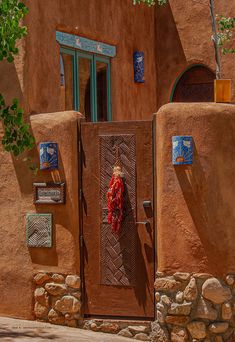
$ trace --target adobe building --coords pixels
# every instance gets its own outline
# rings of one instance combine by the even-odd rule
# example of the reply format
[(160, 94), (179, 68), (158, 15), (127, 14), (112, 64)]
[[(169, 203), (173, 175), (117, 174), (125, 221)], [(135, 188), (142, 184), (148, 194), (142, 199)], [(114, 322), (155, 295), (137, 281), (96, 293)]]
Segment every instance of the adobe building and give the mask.
[[(29, 34), (19, 45), (20, 52), (13, 65), (0, 62), (0, 88), (7, 100), (18, 96), (28, 116), (36, 143), (35, 148), (27, 154), (38, 167), (43, 165), (45, 151), (41, 144), (47, 142), (46, 154), (52, 155), (58, 149), (58, 169), (39, 170), (35, 176), (23, 160), (25, 156), (16, 159), (1, 149), (0, 178), (0, 239), (2, 243), (0, 253), (0, 315), (26, 319), (36, 319), (57, 324), (119, 334), (141, 340), (164, 341), (232, 341), (234, 333), (235, 246), (234, 217), (235, 184), (234, 179), (235, 113), (234, 104), (213, 104), (214, 52), (210, 39), (211, 27), (209, 8), (205, 3), (193, 1), (172, 1), (165, 7), (132, 6), (132, 0), (66, 0), (49, 0), (46, 4), (39, 0), (26, 0), (29, 11), (25, 21)], [(119, 209), (112, 210), (107, 194), (112, 192), (110, 182), (118, 167), (123, 186), (122, 199)], [(132, 55), (136, 52), (144, 52), (144, 80), (135, 83), (135, 66)], [(224, 78), (235, 79), (234, 56), (224, 56), (222, 72)], [(235, 14), (235, 3), (226, 8), (217, 0), (216, 11), (229, 16)], [(179, 153), (182, 162), (175, 163), (174, 153)], [(178, 147), (182, 143), (185, 155), (181, 155)]]

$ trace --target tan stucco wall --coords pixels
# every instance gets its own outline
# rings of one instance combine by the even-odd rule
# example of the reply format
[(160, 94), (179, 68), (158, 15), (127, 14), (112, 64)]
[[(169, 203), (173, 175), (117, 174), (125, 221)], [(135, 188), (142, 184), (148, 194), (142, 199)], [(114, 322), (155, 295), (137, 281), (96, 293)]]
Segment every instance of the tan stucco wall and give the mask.
[[(101, 0), (25, 0), (29, 8), (29, 14), (26, 18), (25, 22), (28, 27), (28, 35), (25, 42), (21, 44), (20, 57), (15, 61), (15, 65), (9, 66), (0, 62), (0, 74), (6, 74), (5, 81), (0, 79), (0, 88), (6, 96), (12, 97), (21, 95), (25, 102), (26, 111), (37, 113), (60, 111), (60, 69), (59, 46), (55, 39), (56, 30), (60, 30), (68, 33), (72, 33), (117, 46), (117, 56), (112, 59), (111, 67), (112, 71), (112, 111), (114, 120), (119, 120), (151, 118), (156, 109), (156, 81), (155, 54), (154, 9), (146, 6), (133, 6), (132, 0), (123, 0), (118, 2), (114, 0), (105, 1)], [(146, 81), (143, 85), (134, 83), (133, 60), (133, 54), (135, 50), (145, 51), (145, 75)]]
[[(203, 64), (215, 71), (215, 62), (213, 45), (211, 40), (212, 30), (209, 5), (209, 1), (199, 1), (191, 0), (183, 1), (169, 0), (169, 5), (160, 7), (156, 6), (156, 41), (157, 83), (157, 100), (158, 108), (164, 104), (169, 102), (172, 89), (177, 78), (185, 71), (187, 67), (193, 64)], [(235, 76), (234, 55), (222, 56), (222, 78), (230, 78), (235, 82)], [(235, 3), (232, 1), (225, 1), (215, 0), (215, 9), (216, 13), (234, 17), (235, 9)], [(233, 89), (233, 101), (235, 101), (235, 89)]]
[[(177, 271), (200, 272), (209, 272), (215, 275), (221, 275), (235, 272), (235, 231), (234, 227), (235, 221), (234, 205), (235, 201), (235, 161), (234, 157), (235, 135), (235, 106), (218, 104), (169, 104), (162, 107), (156, 115), (157, 135), (156, 151), (157, 165), (157, 191), (156, 195), (157, 211), (156, 216), (157, 220), (158, 248), (158, 270), (170, 273)], [(189, 167), (172, 165), (172, 148), (171, 137), (175, 135), (192, 135), (195, 143), (194, 164)]]
[[(2, 150), (2, 146), (0, 143), (0, 177), (1, 181), (0, 192), (0, 238), (1, 242), (0, 255), (0, 315), (4, 315), (25, 318), (32, 318), (33, 308), (33, 299), (32, 280), (33, 274), (39, 271), (45, 271), (75, 274), (80, 274), (79, 255), (79, 249), (78, 184), (77, 122), (80, 116), (74, 112), (62, 112), (58, 113), (36, 115), (31, 117), (32, 130), (37, 144), (42, 141), (56, 141), (59, 145), (59, 172), (61, 181), (66, 181), (66, 205), (34, 205), (32, 188), (33, 182), (53, 181), (49, 171), (40, 171), (35, 177), (21, 159), (17, 160)], [(33, 212), (53, 213), (53, 248), (28, 248), (26, 242), (26, 226), (25, 219), (26, 213), (35, 213)], [(29, 154), (38, 166), (39, 163), (39, 155), (36, 148)]]

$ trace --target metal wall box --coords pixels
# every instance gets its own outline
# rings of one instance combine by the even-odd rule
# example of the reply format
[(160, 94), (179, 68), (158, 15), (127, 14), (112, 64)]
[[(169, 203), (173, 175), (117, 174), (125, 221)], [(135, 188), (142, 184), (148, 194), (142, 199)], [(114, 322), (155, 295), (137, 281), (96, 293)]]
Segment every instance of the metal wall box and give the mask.
[(65, 202), (65, 183), (54, 183), (50, 182), (48, 183), (33, 183), (34, 199), (34, 203), (37, 204), (64, 204)]
[(42, 214), (34, 213), (32, 214), (30, 213), (26, 215), (26, 230), (27, 246), (30, 247), (44, 247), (48, 248), (52, 247), (52, 214)]

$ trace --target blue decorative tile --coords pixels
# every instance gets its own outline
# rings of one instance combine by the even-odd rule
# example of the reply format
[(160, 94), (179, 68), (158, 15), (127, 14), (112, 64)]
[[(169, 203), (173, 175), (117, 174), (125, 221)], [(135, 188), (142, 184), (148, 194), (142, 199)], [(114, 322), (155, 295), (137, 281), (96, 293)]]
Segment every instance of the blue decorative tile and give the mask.
[(100, 54), (106, 56), (111, 57), (115, 57), (116, 55), (116, 48), (115, 46), (96, 41), (75, 35), (62, 32), (56, 31), (56, 40), (62, 45), (82, 50), (83, 51)]
[(40, 143), (40, 169), (43, 170), (53, 170), (58, 169), (58, 144), (53, 142), (44, 142)]
[(137, 83), (144, 83), (144, 52), (140, 52), (136, 51), (133, 55), (134, 69), (134, 81)]
[(172, 161), (173, 165), (188, 165), (193, 164), (193, 140), (192, 136), (173, 136), (172, 139)]

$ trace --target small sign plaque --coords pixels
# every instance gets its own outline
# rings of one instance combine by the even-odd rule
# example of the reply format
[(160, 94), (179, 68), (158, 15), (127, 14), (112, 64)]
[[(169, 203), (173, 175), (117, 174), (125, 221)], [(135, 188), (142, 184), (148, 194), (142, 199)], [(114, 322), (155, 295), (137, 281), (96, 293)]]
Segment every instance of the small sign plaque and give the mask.
[(37, 204), (64, 204), (65, 202), (65, 183), (35, 183), (33, 184), (34, 190), (34, 203)]

